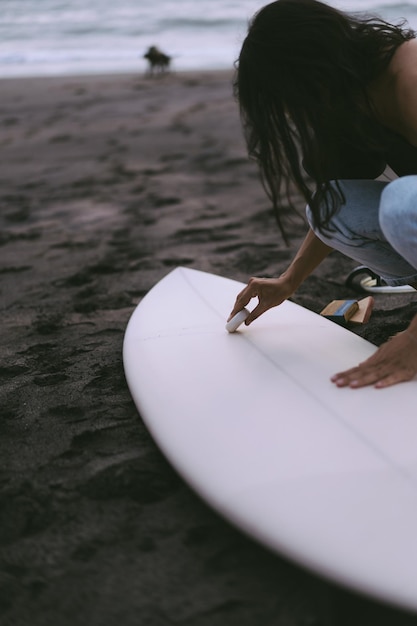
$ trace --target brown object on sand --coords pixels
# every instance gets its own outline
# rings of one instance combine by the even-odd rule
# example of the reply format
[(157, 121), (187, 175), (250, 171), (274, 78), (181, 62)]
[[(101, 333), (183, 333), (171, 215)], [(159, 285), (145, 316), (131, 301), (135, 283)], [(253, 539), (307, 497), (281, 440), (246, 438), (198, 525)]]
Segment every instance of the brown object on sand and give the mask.
[(364, 324), (368, 322), (372, 312), (374, 303), (374, 299), (371, 295), (367, 297), (362, 299), (358, 301), (359, 308), (352, 316), (349, 321), (350, 323), (355, 324)]

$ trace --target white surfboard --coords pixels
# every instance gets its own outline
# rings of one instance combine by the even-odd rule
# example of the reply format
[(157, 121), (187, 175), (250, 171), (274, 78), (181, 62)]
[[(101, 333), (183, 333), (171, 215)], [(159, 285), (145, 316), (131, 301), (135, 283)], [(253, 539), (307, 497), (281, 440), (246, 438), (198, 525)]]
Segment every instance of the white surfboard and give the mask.
[(225, 322), (242, 284), (233, 280), (179, 267), (158, 283), (135, 309), (126, 330), (123, 353), (126, 378), (136, 406), (159, 447), (183, 478), (213, 507), (235, 525), (271, 549), (340, 584), (404, 608), (417, 611), (417, 380), (385, 389), (338, 389), (329, 380), (332, 374), (356, 364), (371, 355), (376, 347), (344, 328), (289, 301), (266, 313), (249, 327), (242, 326), (235, 334), (226, 333)]

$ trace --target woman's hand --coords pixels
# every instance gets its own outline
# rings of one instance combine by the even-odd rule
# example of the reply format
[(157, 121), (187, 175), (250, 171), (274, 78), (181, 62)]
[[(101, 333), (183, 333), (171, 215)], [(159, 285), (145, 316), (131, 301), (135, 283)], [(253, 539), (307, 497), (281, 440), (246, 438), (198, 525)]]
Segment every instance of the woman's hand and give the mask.
[(289, 267), (279, 278), (266, 279), (262, 278), (251, 278), (248, 284), (237, 297), (234, 307), (229, 317), (228, 321), (248, 304), (252, 298), (258, 297), (259, 303), (246, 319), (245, 324), (248, 325), (269, 309), (280, 304), (294, 293), (301, 284), (332, 250), (317, 237), (314, 232), (310, 229)]
[(417, 374), (417, 338), (408, 330), (396, 335), (383, 345), (368, 359), (354, 368), (336, 374), (330, 379), (339, 387), (345, 387), (358, 388), (369, 385), (373, 385), (377, 388), (382, 388), (410, 380)]
[(245, 320), (245, 324), (248, 325), (269, 309), (280, 304), (289, 297), (293, 293), (288, 280), (281, 277), (272, 279), (262, 278), (251, 278), (248, 284), (237, 296), (234, 307), (228, 319), (228, 321), (248, 304), (252, 298), (258, 297), (258, 304)]

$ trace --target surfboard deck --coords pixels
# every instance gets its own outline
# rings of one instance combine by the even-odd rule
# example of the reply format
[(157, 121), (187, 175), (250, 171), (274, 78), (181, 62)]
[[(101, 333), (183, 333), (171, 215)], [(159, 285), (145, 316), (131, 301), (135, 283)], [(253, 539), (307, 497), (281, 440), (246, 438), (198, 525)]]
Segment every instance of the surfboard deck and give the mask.
[(190, 486), (224, 517), (265, 546), (342, 585), (409, 610), (417, 611), (417, 380), (380, 390), (369, 387), (355, 390), (338, 388), (329, 381), (331, 375), (363, 360), (374, 352), (376, 347), (342, 327), (289, 301), (265, 313), (258, 321), (229, 335), (224, 324), (242, 284), (222, 277), (179, 266), (153, 287), (133, 312), (125, 332), (123, 354), (127, 383), (140, 414), (162, 452)]

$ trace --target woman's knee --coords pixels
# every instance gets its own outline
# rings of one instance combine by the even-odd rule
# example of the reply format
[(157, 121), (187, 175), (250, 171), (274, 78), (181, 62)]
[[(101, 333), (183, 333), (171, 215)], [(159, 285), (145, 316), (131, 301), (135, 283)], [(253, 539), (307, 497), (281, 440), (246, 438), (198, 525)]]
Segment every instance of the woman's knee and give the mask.
[(385, 237), (393, 246), (399, 239), (402, 240), (407, 236), (407, 232), (415, 231), (417, 223), (417, 176), (406, 176), (397, 179), (388, 184), (382, 192), (379, 211), (379, 220), (381, 229)]

